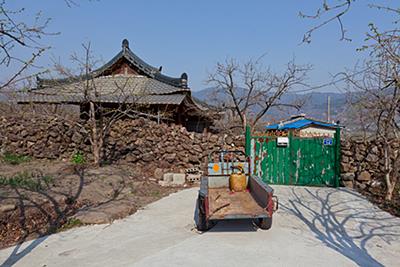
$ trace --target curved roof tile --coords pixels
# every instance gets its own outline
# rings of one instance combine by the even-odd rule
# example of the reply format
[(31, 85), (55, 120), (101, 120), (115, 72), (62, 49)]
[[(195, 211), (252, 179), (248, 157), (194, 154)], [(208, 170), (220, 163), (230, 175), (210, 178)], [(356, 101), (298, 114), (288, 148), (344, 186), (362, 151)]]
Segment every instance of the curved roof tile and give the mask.
[(38, 78), (38, 87), (45, 87), (52, 86), (56, 84), (61, 84), (75, 82), (80, 80), (100, 77), (102, 75), (115, 64), (121, 59), (125, 59), (131, 64), (143, 72), (147, 76), (156, 80), (174, 87), (187, 88), (187, 75), (185, 72), (180, 78), (172, 77), (162, 74), (160, 70), (150, 65), (143, 60), (130, 50), (128, 41), (125, 38), (122, 43), (122, 50), (115, 56), (109, 61), (101, 67), (93, 71), (88, 75), (82, 75), (74, 77), (62, 79), (42, 79)]

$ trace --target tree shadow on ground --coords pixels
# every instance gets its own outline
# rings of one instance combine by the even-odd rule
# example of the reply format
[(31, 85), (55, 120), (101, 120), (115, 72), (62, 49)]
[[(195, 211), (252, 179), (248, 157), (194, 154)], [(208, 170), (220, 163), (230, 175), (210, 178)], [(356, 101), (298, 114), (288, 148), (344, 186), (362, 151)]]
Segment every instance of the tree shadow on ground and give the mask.
[(33, 240), (28, 246), (24, 247), (26, 248), (21, 249), (22, 243), (17, 244), (14, 248), (12, 252), (9, 256), (0, 266), (3, 267), (7, 267), (12, 266), (18, 262), (21, 259), (27, 255), (34, 249), (44, 241), (48, 238), (46, 236)]
[[(75, 192), (68, 193), (50, 190), (49, 188), (15, 187), (13, 190), (15, 191), (15, 195), (7, 198), (16, 200), (18, 203), (19, 217), (19, 224), (22, 230), (22, 235), (14, 249), (5, 261), (0, 265), (1, 267), (12, 266), (28, 254), (40, 244), (47, 239), (48, 235), (56, 232), (62, 224), (66, 222), (67, 218), (74, 213), (77, 207), (77, 201), (82, 192), (85, 181), (85, 169), (81, 167), (74, 167), (74, 173), (79, 179), (77, 188)], [(29, 219), (28, 209), (32, 210), (32, 208), (37, 212), (41, 218), (45, 218), (45, 227), (32, 228), (28, 226), (27, 220)], [(22, 249), (22, 243), (34, 234), (39, 237)], [(33, 195), (39, 196), (46, 201), (38, 201)], [(60, 196), (63, 200), (63, 204), (60, 203)]]
[[(359, 266), (385, 266), (376, 259), (370, 253), (367, 246), (368, 242), (377, 238), (388, 244), (400, 235), (400, 225), (399, 220), (395, 219), (387, 213), (376, 208), (372, 208), (370, 204), (364, 205), (367, 201), (359, 195), (351, 191), (344, 189), (335, 190), (337, 189), (327, 190), (302, 188), (300, 187), (291, 189), (291, 196), (279, 205), (282, 209), (294, 215), (304, 223), (317, 239), (330, 248), (341, 254), (349, 259)], [(343, 200), (343, 192), (350, 195)]]

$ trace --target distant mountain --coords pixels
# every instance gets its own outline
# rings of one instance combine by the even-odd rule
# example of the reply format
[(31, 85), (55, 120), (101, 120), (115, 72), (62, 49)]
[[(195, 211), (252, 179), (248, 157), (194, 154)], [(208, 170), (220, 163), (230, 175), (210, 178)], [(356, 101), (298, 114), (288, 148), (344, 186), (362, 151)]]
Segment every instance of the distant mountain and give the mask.
[[(336, 120), (341, 119), (341, 113), (346, 109), (346, 94), (342, 93), (324, 92), (309, 92), (311, 93), (301, 94), (291, 93), (285, 94), (282, 98), (282, 102), (289, 103), (299, 99), (305, 102), (305, 103), (299, 111), (292, 108), (279, 109), (275, 108), (270, 110), (266, 116), (266, 121), (278, 121), (289, 117), (294, 114), (303, 113), (310, 117), (323, 120), (327, 120), (327, 100), (329, 95), (330, 97), (331, 120)], [(229, 96), (217, 91), (213, 88), (205, 88), (205, 89), (191, 93), (195, 98), (209, 105), (217, 106), (223, 102), (230, 101)], [(244, 89), (238, 89), (238, 93), (244, 94)], [(257, 108), (253, 108), (253, 112), (258, 112)]]

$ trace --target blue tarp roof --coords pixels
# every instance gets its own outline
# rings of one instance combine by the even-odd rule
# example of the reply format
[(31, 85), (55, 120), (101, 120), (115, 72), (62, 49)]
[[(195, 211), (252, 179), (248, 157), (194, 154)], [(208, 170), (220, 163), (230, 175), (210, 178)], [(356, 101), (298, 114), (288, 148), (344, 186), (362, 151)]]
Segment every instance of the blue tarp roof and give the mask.
[(309, 119), (301, 119), (299, 120), (291, 121), (280, 123), (270, 125), (266, 126), (267, 131), (268, 130), (273, 130), (278, 129), (280, 130), (297, 129), (303, 128), (310, 125), (315, 125), (325, 127), (335, 128), (339, 127), (339, 125), (330, 123), (326, 123)]

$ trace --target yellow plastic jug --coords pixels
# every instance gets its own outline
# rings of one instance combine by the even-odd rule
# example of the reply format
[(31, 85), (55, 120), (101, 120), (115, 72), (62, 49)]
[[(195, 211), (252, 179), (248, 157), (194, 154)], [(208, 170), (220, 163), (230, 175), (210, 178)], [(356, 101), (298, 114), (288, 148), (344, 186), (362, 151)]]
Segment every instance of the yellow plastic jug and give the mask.
[(238, 192), (243, 191), (247, 189), (247, 182), (246, 177), (244, 173), (243, 168), (240, 166), (237, 167), (238, 171), (238, 172), (230, 174), (229, 183), (230, 189), (231, 191)]

